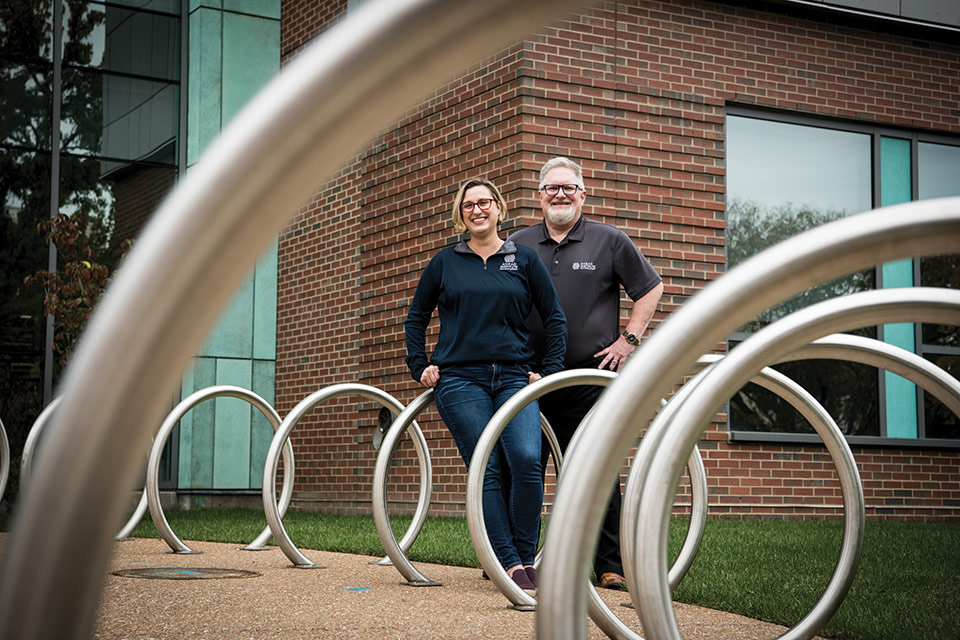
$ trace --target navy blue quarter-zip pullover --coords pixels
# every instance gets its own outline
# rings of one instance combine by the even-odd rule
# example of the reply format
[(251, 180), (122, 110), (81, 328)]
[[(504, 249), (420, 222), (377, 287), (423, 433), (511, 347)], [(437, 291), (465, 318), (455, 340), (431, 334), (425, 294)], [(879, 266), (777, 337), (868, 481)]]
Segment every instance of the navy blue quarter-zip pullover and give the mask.
[[(539, 373), (545, 375), (562, 370), (566, 346), (566, 320), (550, 276), (537, 254), (531, 249), (507, 240), (497, 252), (484, 261), (463, 242), (441, 251), (430, 261), (419, 281), (405, 324), (407, 354), (406, 362), (414, 379), (418, 381), (426, 367), (433, 364), (443, 368), (457, 365), (488, 363), (516, 364), (532, 367), (536, 355), (528, 344), (530, 332), (525, 318), (534, 306), (544, 320), (546, 348)], [(425, 334), (434, 308), (439, 308), (440, 332), (432, 357), (428, 360), (425, 348)]]

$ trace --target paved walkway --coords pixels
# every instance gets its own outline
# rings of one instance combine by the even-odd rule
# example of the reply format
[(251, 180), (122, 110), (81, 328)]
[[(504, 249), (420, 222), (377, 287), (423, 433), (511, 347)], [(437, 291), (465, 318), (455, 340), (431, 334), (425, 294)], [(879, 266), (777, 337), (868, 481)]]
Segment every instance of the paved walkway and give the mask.
[[(255, 571), (259, 577), (194, 580), (147, 579), (108, 575), (93, 638), (105, 639), (176, 639), (201, 640), (281, 638), (288, 639), (492, 639), (534, 638), (535, 614), (508, 609), (508, 602), (489, 581), (480, 580), (480, 570), (425, 564), (416, 565), (426, 576), (444, 583), (443, 587), (416, 588), (401, 585), (402, 576), (391, 566), (370, 565), (370, 557), (304, 550), (305, 554), (326, 569), (294, 569), (279, 548), (256, 552), (237, 550), (238, 545), (200, 542), (188, 544), (204, 553), (196, 555), (173, 555), (161, 539), (139, 539), (116, 543), (110, 571), (155, 567), (212, 567)], [(786, 629), (735, 615), (677, 603), (677, 616), (684, 639), (738, 640), (767, 639), (780, 635)], [(627, 600), (626, 593), (600, 590), (605, 602), (632, 628), (642, 634), (635, 612), (619, 604)], [(591, 640), (606, 638), (591, 621), (588, 625)]]

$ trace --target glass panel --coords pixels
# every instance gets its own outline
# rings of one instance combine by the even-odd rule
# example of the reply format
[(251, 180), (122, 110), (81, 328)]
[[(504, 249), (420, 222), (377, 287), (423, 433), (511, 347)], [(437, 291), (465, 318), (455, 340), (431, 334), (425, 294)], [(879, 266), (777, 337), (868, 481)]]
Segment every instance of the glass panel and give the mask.
[(145, 76), (176, 81), (179, 77), (180, 21), (178, 17), (148, 13), (117, 7), (72, 1), (64, 3), (64, 63), (98, 68), (106, 71)]
[(17, 64), (0, 58), (0, 76), (3, 88), (0, 92), (0, 111), (3, 115), (0, 119), (0, 143), (6, 146), (49, 151), (51, 146), (52, 90), (52, 66), (47, 64)]
[[(929, 394), (925, 393), (924, 404), (926, 433), (926, 437), (933, 438), (945, 438), (956, 439), (960, 438), (960, 418), (939, 401)], [(948, 355), (929, 355), (927, 358), (948, 372), (954, 377), (960, 379), (960, 356)]]
[[(727, 219), (727, 263), (731, 268), (762, 250), (798, 233), (836, 219), (872, 209), (870, 135), (734, 116), (728, 116), (726, 121)], [(821, 300), (873, 288), (876, 279), (872, 270), (843, 278), (810, 290), (762, 314), (744, 329), (755, 330), (795, 310)]]
[(66, 152), (85, 155), (95, 155), (117, 160), (134, 160), (167, 164), (175, 164), (174, 147), (178, 130), (179, 87), (175, 84), (151, 81), (64, 68), (63, 117), (61, 123), (62, 149)]
[(109, 3), (115, 5), (121, 5), (138, 9), (179, 15), (180, 12), (181, 0), (109, 0)]
[(918, 149), (919, 189), (918, 193), (920, 199), (927, 199), (960, 195), (960, 146), (956, 146), (919, 142)]
[[(27, 432), (42, 408), (45, 321), (42, 312), (43, 289), (39, 286), (26, 286), (24, 278), (48, 266), (48, 248), (44, 238), (38, 231), (38, 224), (50, 216), (50, 155), (0, 148), (0, 200), (4, 203), (0, 218), (0, 411), (10, 442), (11, 453), (16, 456), (22, 451)], [(16, 487), (7, 486), (7, 496), (15, 495)]]
[[(921, 281), (921, 286), (960, 288), (960, 254), (951, 254), (920, 259)], [(924, 344), (946, 346), (960, 347), (960, 328), (949, 325), (922, 324), (922, 340)]]
[[(918, 146), (919, 192), (920, 199), (956, 196), (960, 195), (960, 146), (954, 146), (921, 142)], [(929, 286), (955, 288), (960, 287), (960, 254), (951, 254), (920, 259), (921, 286)], [(922, 343), (945, 346), (960, 346), (959, 330), (955, 326), (922, 324)]]
[[(822, 360), (810, 360), (778, 364), (774, 368), (798, 383), (813, 395), (834, 419), (844, 434), (879, 436), (879, 409), (876, 400), (879, 393), (878, 375), (875, 368), (847, 361)], [(816, 433), (807, 420), (795, 409), (774, 393), (750, 383), (732, 397), (729, 404), (731, 430), (785, 433)], [(865, 397), (873, 400), (865, 403)]]
[[(726, 174), (727, 263), (730, 268), (771, 246), (801, 232), (851, 214), (872, 209), (872, 186), (871, 137), (865, 134), (735, 116), (726, 117)], [(775, 367), (804, 386), (822, 402), (846, 434), (879, 435), (878, 376), (875, 369), (852, 363), (829, 361), (800, 361)], [(730, 427), (735, 430), (810, 433), (814, 432), (800, 414), (776, 395), (749, 384), (730, 400)], [(851, 275), (809, 290), (761, 314), (740, 330), (752, 332), (800, 308), (826, 299), (875, 288), (875, 273), (871, 270)], [(876, 337), (876, 327), (869, 327), (852, 333)]]
[(28, 3), (24, 1), (6, 0), (0, 3), (0, 56), (15, 58), (22, 61), (29, 60), (44, 60), (52, 63), (53, 4), (49, 2), (36, 2)]
[(123, 251), (122, 241), (135, 238), (159, 204), (174, 186), (176, 175), (175, 168), (132, 163), (118, 164), (110, 171), (103, 171), (105, 164), (94, 158), (67, 156), (61, 156), (61, 177), (60, 210), (64, 213), (83, 216), (89, 241), (103, 264), (113, 268)]

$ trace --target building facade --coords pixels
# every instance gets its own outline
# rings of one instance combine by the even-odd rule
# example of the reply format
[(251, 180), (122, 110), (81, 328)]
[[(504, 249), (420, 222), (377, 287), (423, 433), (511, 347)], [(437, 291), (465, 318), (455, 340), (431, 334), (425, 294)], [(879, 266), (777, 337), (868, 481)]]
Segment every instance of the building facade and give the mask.
[[(420, 272), (434, 253), (456, 241), (446, 215), (459, 181), (478, 174), (497, 182), (513, 211), (504, 231), (537, 221), (537, 170), (552, 155), (567, 155), (584, 164), (588, 188), (586, 216), (614, 224), (628, 233), (663, 276), (666, 290), (651, 331), (690, 296), (749, 255), (803, 229), (843, 216), (898, 202), (960, 194), (960, 49), (955, 44), (960, 15), (913, 15), (898, 3), (896, 16), (778, 2), (606, 2), (536, 31), (522, 41), (479, 62), (424, 99), (304, 204), (280, 237), (277, 366), (277, 408), (285, 414), (313, 389), (348, 380), (381, 387), (407, 403), (421, 391), (405, 370), (402, 324)], [(960, 463), (957, 418), (909, 382), (863, 365), (814, 361), (781, 368), (817, 395), (847, 434), (860, 468), (870, 517), (955, 518), (960, 514)], [(840, 513), (840, 489), (829, 457), (798, 414), (767, 392), (749, 387), (737, 394), (700, 443), (708, 475), (711, 514), (801, 517), (831, 517)], [(317, 410), (302, 422), (304, 443), (298, 451), (297, 497), (305, 508), (367, 511), (377, 408), (361, 405)], [(920, 285), (958, 286), (960, 276), (957, 256), (899, 262), (838, 281), (766, 313), (718, 348), (733, 346), (750, 332), (800, 305), (863, 288)], [(434, 412), (421, 421), (435, 464), (434, 513), (461, 513), (466, 477), (452, 441)], [(959, 374), (957, 328), (907, 325), (866, 328), (859, 333), (908, 348)], [(347, 3), (288, 2), (283, 4), (282, 49), (286, 60), (355, 9)], [(399, 454), (393, 495), (413, 504), (417, 479), (412, 448)]]
[[(312, 392), (335, 383), (358, 382), (382, 388), (406, 405), (421, 392), (404, 365), (403, 321), (420, 273), (434, 253), (457, 241), (447, 219), (459, 181), (480, 174), (498, 183), (512, 211), (504, 233), (538, 221), (537, 171), (553, 155), (567, 155), (584, 165), (588, 194), (585, 216), (616, 225), (631, 237), (664, 278), (665, 290), (651, 332), (689, 297), (753, 254), (806, 228), (876, 207), (960, 193), (960, 14), (949, 1), (747, 2), (641, 0), (599, 3), (573, 16), (561, 17), (451, 78), (379, 135), (301, 206), (245, 283), (188, 370), (170, 403), (210, 384), (239, 384), (262, 394), (284, 416)], [(36, 0), (20, 13), (7, 5), (0, 58), (13, 77), (23, 77), (22, 101), (5, 88), (4, 102), (48, 123), (44, 133), (28, 139), (30, 127), (10, 124), (0, 144), (5, 186), (4, 234), (27, 247), (4, 263), (3, 356), (9, 375), (0, 391), (0, 420), (21, 437), (55, 389), (56, 372), (37, 293), (17, 287), (26, 275), (50, 263), (52, 252), (33, 229), (44, 216), (73, 211), (74, 191), (110, 194), (96, 212), (115, 221), (114, 238), (134, 237), (156, 204), (250, 96), (316, 38), (366, 8), (351, 0), (68, 2)], [(819, 398), (847, 436), (863, 478), (868, 517), (960, 519), (960, 420), (923, 390), (894, 375), (852, 363), (815, 361), (778, 366)], [(830, 457), (798, 414), (765, 391), (748, 386), (738, 393), (701, 439), (712, 516), (831, 517), (841, 513), (840, 489)], [(163, 484), (186, 500), (238, 495), (256, 503), (271, 428), (253, 409), (218, 399), (191, 411), (169, 443)], [(339, 399), (311, 410), (292, 433), (296, 455), (295, 508), (368, 513), (380, 408), (362, 400)], [(771, 309), (716, 347), (721, 352), (798, 306), (858, 290), (897, 286), (960, 286), (960, 259), (955, 255), (901, 261), (838, 280)], [(433, 409), (420, 418), (435, 469), (431, 515), (462, 515), (467, 475), (452, 440)], [(856, 333), (905, 347), (960, 377), (960, 340), (956, 326), (912, 324), (864, 328)], [(413, 447), (406, 441), (396, 455), (389, 494), (397, 512), (413, 511), (419, 476)], [(71, 76), (96, 80), (85, 104), (100, 105), (80, 137)], [(35, 24), (38, 41), (24, 46), (10, 25)], [(49, 74), (48, 92), (27, 79), (35, 67)], [(87, 167), (88, 184), (69, 178), (74, 165)], [(11, 428), (9, 415), (19, 411), (23, 422)], [(677, 503), (690, 501), (683, 487)]]

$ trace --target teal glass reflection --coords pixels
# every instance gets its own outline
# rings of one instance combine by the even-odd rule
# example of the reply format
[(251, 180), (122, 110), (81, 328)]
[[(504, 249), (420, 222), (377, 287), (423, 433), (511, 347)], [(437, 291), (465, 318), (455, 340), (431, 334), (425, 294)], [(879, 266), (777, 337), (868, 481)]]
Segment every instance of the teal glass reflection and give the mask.
[(91, 155), (118, 160), (153, 162), (174, 165), (176, 156), (174, 148), (178, 133), (179, 111), (179, 85), (78, 69), (63, 69), (63, 116), (61, 120), (62, 151), (74, 154)]
[(110, 4), (119, 5), (140, 9), (147, 11), (179, 15), (181, 8), (181, 0), (108, 0)]
[(78, 23), (84, 27), (64, 30), (63, 63), (97, 68), (105, 71), (173, 81), (179, 80), (180, 18), (176, 15), (166, 15), (121, 7), (72, 0), (64, 3), (64, 23)]

